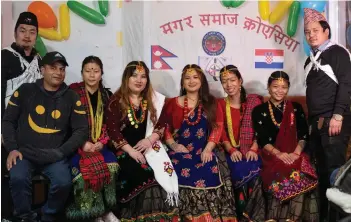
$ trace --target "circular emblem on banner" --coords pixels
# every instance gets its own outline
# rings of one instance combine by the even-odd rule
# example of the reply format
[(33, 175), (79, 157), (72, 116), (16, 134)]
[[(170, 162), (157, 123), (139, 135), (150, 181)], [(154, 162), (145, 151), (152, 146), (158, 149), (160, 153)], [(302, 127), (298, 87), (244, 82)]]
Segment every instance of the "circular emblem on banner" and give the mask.
[(206, 33), (204, 37), (203, 36), (202, 44), (203, 48), (207, 55), (216, 56), (220, 55), (224, 51), (226, 44), (225, 37), (219, 32), (212, 31), (207, 33)]

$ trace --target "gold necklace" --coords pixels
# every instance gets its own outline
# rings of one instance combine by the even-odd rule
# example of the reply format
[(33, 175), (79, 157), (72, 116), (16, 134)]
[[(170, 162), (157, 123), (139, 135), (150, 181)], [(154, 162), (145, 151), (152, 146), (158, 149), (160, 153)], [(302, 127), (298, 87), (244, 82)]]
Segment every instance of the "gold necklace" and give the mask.
[(101, 133), (103, 118), (103, 107), (102, 98), (100, 90), (98, 90), (98, 96), (97, 107), (95, 117), (94, 115), (92, 105), (90, 100), (90, 96), (88, 91), (86, 89), (86, 94), (88, 102), (90, 114), (91, 122), (91, 138), (94, 143), (96, 143), (100, 137)]
[[(273, 123), (274, 123), (275, 126), (280, 127), (281, 123), (278, 123), (275, 119), (273, 109), (270, 101), (268, 101), (270, 115)], [(284, 101), (284, 105), (282, 113), (284, 114), (286, 104)]]
[(227, 125), (229, 137), (230, 141), (232, 146), (238, 148), (236, 147), (240, 147), (240, 139), (238, 144), (235, 140), (233, 129), (232, 126), (232, 122), (231, 111), (230, 102), (228, 97), (225, 98), (226, 106), (226, 111)]
[(138, 125), (142, 123), (144, 120), (146, 115), (147, 105), (147, 100), (143, 100), (141, 101), (139, 106), (142, 106), (142, 113), (140, 119), (137, 119), (136, 114), (134, 110), (133, 105), (130, 99), (129, 102), (129, 109), (127, 110), (128, 114), (128, 118), (132, 126), (134, 126), (136, 128), (140, 127)]

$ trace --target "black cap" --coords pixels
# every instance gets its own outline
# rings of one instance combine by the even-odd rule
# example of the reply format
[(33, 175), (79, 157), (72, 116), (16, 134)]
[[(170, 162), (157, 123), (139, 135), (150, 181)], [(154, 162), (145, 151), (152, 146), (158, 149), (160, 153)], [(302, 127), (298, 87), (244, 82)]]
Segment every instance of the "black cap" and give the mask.
[(60, 53), (56, 51), (52, 51), (54, 52), (48, 52), (42, 59), (41, 64), (44, 65), (51, 65), (56, 62), (61, 62), (66, 66), (68, 66), (68, 64), (65, 57)]
[(23, 12), (20, 14), (15, 26), (15, 32), (16, 30), (20, 24), (23, 24), (35, 26), (38, 32), (38, 21), (36, 15), (30, 12)]

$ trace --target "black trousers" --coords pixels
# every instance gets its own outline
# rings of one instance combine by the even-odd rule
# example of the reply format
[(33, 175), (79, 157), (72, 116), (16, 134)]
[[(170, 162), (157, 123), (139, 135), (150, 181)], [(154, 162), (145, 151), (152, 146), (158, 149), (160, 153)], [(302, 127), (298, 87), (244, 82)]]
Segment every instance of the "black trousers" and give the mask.
[(309, 145), (312, 152), (312, 156), (315, 158), (316, 162), (318, 178), (319, 182), (320, 200), (320, 215), (321, 221), (327, 221), (332, 222), (332, 219), (326, 219), (334, 212), (328, 212), (328, 200), (326, 196), (326, 190), (331, 186), (330, 181), (330, 177), (332, 172), (336, 169), (342, 166), (346, 161), (346, 155), (349, 138), (350, 134), (349, 133), (349, 125), (347, 121), (351, 121), (348, 117), (343, 120), (343, 124), (342, 129), (340, 134), (336, 136), (329, 136), (329, 128), (330, 118), (315, 118), (310, 121), (310, 141)]

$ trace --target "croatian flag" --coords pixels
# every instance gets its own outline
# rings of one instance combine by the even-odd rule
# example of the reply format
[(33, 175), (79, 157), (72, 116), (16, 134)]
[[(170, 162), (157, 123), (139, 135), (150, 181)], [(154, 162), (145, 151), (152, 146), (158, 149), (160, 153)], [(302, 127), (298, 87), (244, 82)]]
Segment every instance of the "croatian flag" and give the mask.
[(284, 61), (284, 50), (274, 49), (255, 49), (255, 68), (259, 68), (276, 69), (283, 69)]

